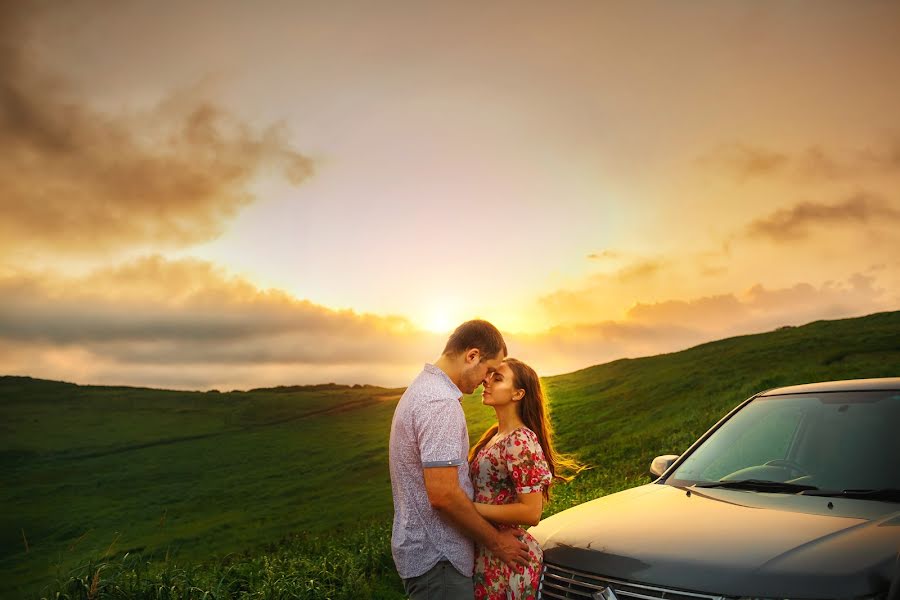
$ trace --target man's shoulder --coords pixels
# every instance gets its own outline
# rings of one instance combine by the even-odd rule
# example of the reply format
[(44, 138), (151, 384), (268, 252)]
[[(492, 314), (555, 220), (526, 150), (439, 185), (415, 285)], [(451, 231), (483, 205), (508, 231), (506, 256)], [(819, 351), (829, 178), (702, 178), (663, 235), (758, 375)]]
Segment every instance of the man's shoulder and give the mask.
[(430, 419), (435, 416), (448, 417), (457, 413), (463, 415), (463, 410), (458, 398), (454, 398), (450, 395), (432, 390), (422, 390), (421, 393), (414, 393), (401, 400), (402, 408), (398, 404), (398, 409), (404, 414), (416, 420), (425, 419)]
[(427, 364), (425, 369), (416, 377), (400, 398), (416, 406), (432, 404), (438, 404), (451, 401), (458, 402), (459, 398), (459, 390), (444, 377), (434, 373), (433, 369), (429, 369)]
[[(432, 384), (420, 374), (409, 386), (402, 395), (395, 410), (395, 417), (404, 420), (410, 419), (418, 420), (433, 413), (446, 411), (451, 395), (447, 390)], [(460, 402), (453, 400), (458, 404)]]

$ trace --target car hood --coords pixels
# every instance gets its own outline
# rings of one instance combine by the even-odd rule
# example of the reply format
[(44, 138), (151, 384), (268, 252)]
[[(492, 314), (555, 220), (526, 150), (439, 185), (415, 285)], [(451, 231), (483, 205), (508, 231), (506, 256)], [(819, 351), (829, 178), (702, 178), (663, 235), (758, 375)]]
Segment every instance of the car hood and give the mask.
[(616, 579), (723, 595), (811, 598), (852, 597), (888, 590), (900, 549), (900, 505), (864, 500), (762, 493), (738, 490), (680, 488), (659, 484), (649, 484), (580, 505), (543, 520), (530, 530), (544, 549), (546, 562)]

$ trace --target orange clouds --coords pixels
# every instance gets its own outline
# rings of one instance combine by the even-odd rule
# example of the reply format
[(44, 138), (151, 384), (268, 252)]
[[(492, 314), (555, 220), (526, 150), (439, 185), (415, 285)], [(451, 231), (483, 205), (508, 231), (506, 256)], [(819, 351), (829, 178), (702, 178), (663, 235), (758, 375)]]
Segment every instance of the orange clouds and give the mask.
[(166, 102), (144, 113), (105, 114), (87, 105), (63, 79), (41, 68), (29, 50), (24, 9), (5, 6), (0, 62), (4, 76), (0, 84), (0, 205), (0, 250), (14, 248), (39, 252), (50, 249), (94, 254), (133, 245), (177, 247), (215, 238), (240, 208), (253, 200), (247, 188), (251, 178), (266, 166), (276, 166), (296, 185), (312, 174), (312, 161), (288, 147), (283, 129), (274, 126), (258, 133), (223, 109), (209, 102)]
[(545, 318), (551, 318), (548, 327), (558, 324), (589, 323), (606, 319), (619, 313), (624, 303), (630, 303), (633, 294), (638, 290), (645, 290), (659, 286), (672, 277), (672, 265), (661, 259), (634, 257), (627, 257), (624, 253), (608, 250), (599, 256), (610, 259), (615, 259), (619, 266), (611, 272), (599, 272), (590, 276), (574, 289), (561, 289), (539, 297), (537, 303)]
[(744, 143), (721, 145), (713, 151), (699, 158), (700, 164), (719, 168), (742, 182), (752, 179), (775, 176), (806, 180), (813, 179), (845, 179), (881, 173), (900, 173), (900, 136), (895, 135), (861, 149), (844, 150), (839, 152), (816, 145), (794, 152), (782, 151)]
[(350, 383), (362, 381), (380, 383), (404, 379), (395, 373), (436, 356), (443, 340), (414, 329), (405, 319), (331, 310), (274, 290), (261, 290), (241, 278), (231, 277), (211, 264), (193, 260), (169, 261), (155, 256), (74, 278), (51, 275), (18, 274), (0, 278), (0, 358), (0, 371), (84, 381), (105, 382), (233, 387), (338, 380)]
[(811, 228), (829, 226), (842, 228), (872, 224), (894, 228), (900, 225), (900, 203), (892, 204), (885, 199), (865, 194), (858, 194), (842, 202), (834, 204), (827, 204), (804, 202), (787, 209), (781, 209), (766, 217), (758, 219), (748, 226), (747, 232), (750, 236), (763, 237), (782, 242), (807, 237)]
[(803, 253), (819, 253), (822, 257), (834, 255), (836, 248), (843, 248), (841, 261), (855, 258), (857, 264), (851, 270), (864, 269), (880, 257), (900, 253), (900, 238), (895, 232), (900, 222), (900, 197), (896, 194), (900, 180), (900, 135), (894, 134), (862, 146), (843, 148), (814, 145), (798, 151), (779, 151), (749, 144), (724, 145), (699, 160), (699, 164), (737, 180), (740, 186), (732, 186), (732, 193), (745, 200), (746, 205), (757, 207), (759, 212), (724, 236), (727, 249), (739, 244), (748, 249), (761, 250), (760, 243), (773, 243), (792, 263)]
[[(560, 373), (625, 357), (637, 357), (679, 350), (700, 343), (737, 335), (769, 331), (783, 325), (798, 325), (817, 320), (840, 318), (896, 309), (900, 298), (876, 286), (873, 274), (856, 274), (844, 282), (831, 282), (818, 286), (802, 283), (783, 288), (770, 288), (757, 284), (742, 293), (634, 304), (623, 319), (592, 322), (588, 320), (575, 324), (555, 327), (541, 334), (509, 337), (511, 353), (533, 363), (543, 374)], [(574, 310), (583, 310), (584, 304), (577, 304)]]
[(621, 253), (611, 250), (605, 250), (598, 253), (592, 253), (586, 256), (589, 260), (613, 260), (617, 259), (621, 257)]
[(627, 312), (629, 321), (646, 325), (673, 323), (699, 332), (732, 335), (745, 332), (766, 330), (785, 324), (799, 324), (815, 320), (837, 318), (843, 316), (856, 316), (889, 309), (892, 305), (875, 283), (874, 276), (856, 273), (845, 282), (829, 282), (818, 287), (807, 283), (799, 283), (787, 288), (769, 289), (758, 283), (742, 293), (695, 298), (687, 301), (673, 300), (646, 304), (638, 303)]
[[(426, 361), (436, 359), (446, 337), (421, 331), (404, 319), (332, 310), (275, 290), (264, 290), (209, 263), (195, 260), (170, 261), (155, 255), (74, 278), (50, 274), (10, 273), (0, 279), (0, 372), (91, 383), (125, 384), (200, 389), (225, 389), (326, 382), (404, 385)], [(885, 269), (875, 268), (869, 273), (855, 275), (846, 281), (816, 286), (806, 283), (776, 289), (755, 284), (745, 292), (634, 304), (621, 319), (603, 319), (601, 313), (581, 313), (583, 320), (529, 335), (506, 334), (511, 354), (532, 363), (542, 374), (560, 373), (619, 358), (657, 354), (732, 335), (769, 330), (782, 325), (890, 310), (900, 299), (877, 285), (874, 277)], [(558, 299), (557, 310), (571, 310)]]

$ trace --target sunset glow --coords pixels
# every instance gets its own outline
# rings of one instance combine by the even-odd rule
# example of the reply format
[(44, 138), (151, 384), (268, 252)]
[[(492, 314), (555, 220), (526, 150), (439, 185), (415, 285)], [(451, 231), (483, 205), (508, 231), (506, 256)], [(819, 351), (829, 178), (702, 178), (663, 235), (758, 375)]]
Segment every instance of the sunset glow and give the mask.
[(9, 5), (2, 9), (0, 61), (7, 75), (0, 101), (0, 211), (0, 373), (95, 383), (226, 389), (328, 381), (404, 385), (423, 361), (436, 359), (448, 333), (463, 319), (492, 319), (506, 334), (510, 350), (548, 376), (619, 358), (673, 351), (712, 339), (900, 308), (900, 85), (900, 4), (884, 2), (726, 3), (500, 3), (487, 6), (402, 2), (386, 6), (291, 3), (266, 7), (238, 2), (192, 2), (163, 10), (157, 3)]

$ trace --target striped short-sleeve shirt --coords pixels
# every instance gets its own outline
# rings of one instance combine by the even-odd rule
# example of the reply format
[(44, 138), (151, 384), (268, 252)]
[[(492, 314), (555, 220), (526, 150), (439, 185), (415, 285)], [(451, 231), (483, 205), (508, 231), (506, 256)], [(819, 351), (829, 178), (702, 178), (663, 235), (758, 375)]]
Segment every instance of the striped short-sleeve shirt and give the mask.
[(467, 471), (468, 433), (461, 402), (461, 391), (440, 368), (427, 363), (423, 370), (403, 394), (395, 410), (390, 433), (390, 470), (394, 509), (392, 537), (392, 553), (399, 575), (405, 579), (422, 575), (442, 559), (448, 559), (459, 572), (470, 577), (473, 571), (474, 559), (473, 542), (440, 517), (430, 505), (424, 483), (423, 468), (457, 466), (459, 485), (469, 498), (473, 498), (473, 488)]

